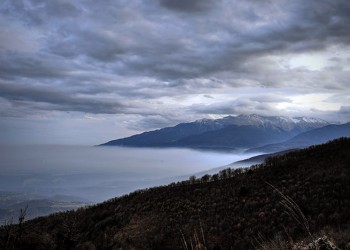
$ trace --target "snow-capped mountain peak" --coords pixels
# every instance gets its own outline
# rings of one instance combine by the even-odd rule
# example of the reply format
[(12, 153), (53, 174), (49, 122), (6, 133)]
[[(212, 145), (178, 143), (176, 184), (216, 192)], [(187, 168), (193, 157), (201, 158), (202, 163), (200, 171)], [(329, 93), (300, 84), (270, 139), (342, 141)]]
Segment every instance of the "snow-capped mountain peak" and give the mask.
[(308, 130), (325, 126), (330, 124), (329, 123), (321, 119), (310, 117), (299, 117), (277, 116), (263, 116), (255, 114), (244, 115), (243, 114), (236, 116), (227, 116), (223, 118), (219, 119), (205, 119), (197, 120), (196, 123), (214, 126), (218, 128), (220, 127), (222, 128), (231, 125), (244, 126), (248, 125), (252, 126), (267, 127), (273, 127), (277, 129), (281, 129), (287, 131), (303, 132)]
[(328, 125), (325, 121), (314, 118), (302, 117), (298, 117), (292, 118), (284, 116), (264, 116), (252, 114), (248, 115), (227, 116), (219, 119), (203, 119), (187, 123), (181, 123), (173, 127), (168, 127), (153, 131), (146, 132), (129, 137), (110, 141), (102, 145), (140, 146), (143, 147), (150, 147), (154, 146), (159, 147), (177, 146), (196, 147), (224, 147), (232, 148), (241, 147), (241, 148), (273, 143), (291, 138), (297, 134)]
[(327, 124), (329, 123), (324, 120), (320, 119), (311, 117), (295, 117), (291, 118), (292, 121), (296, 123), (304, 122), (309, 123), (323, 123)]

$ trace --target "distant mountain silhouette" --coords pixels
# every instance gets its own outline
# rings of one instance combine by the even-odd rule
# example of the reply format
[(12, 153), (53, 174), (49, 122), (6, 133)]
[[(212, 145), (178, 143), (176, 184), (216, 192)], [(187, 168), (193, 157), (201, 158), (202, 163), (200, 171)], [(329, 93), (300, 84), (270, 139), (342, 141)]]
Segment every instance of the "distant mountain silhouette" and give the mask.
[(245, 126), (231, 125), (222, 129), (211, 131), (206, 132), (198, 135), (192, 135), (168, 144), (171, 146), (189, 147), (196, 148), (210, 148), (217, 149), (224, 148), (230, 149), (247, 148), (259, 145), (263, 145), (267, 143), (278, 142), (290, 138), (292, 134), (291, 132), (283, 130), (282, 129), (270, 126), (257, 126), (249, 125)]
[(124, 138), (110, 141), (101, 145), (106, 146), (120, 146), (143, 147), (179, 147), (202, 148), (218, 148), (231, 149), (255, 147), (261, 145), (278, 142), (291, 138), (299, 133), (322, 127), (328, 125), (327, 122), (319, 119), (303, 117), (297, 117), (293, 118), (278, 116), (241, 115), (237, 116), (228, 116), (221, 119), (204, 119), (189, 123), (182, 123), (173, 127), (169, 127)]
[(350, 122), (345, 124), (335, 125), (328, 125), (324, 127), (315, 129), (307, 132), (302, 133), (284, 142), (272, 144), (267, 145), (253, 148), (246, 152), (274, 152), (279, 151), (296, 148), (304, 148), (315, 144), (319, 144), (341, 137), (350, 137)]

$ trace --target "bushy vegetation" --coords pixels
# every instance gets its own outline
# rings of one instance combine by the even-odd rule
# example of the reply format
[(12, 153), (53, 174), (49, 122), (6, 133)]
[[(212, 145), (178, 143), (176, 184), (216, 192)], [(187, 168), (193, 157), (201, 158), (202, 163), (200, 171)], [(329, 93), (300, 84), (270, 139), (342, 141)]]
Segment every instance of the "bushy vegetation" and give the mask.
[[(347, 249), (350, 237), (350, 139), (342, 138), (323, 145), (313, 146), (307, 149), (291, 152), (281, 156), (268, 158), (264, 164), (255, 165), (247, 169), (227, 169), (211, 176), (207, 175), (197, 179), (193, 176), (189, 180), (165, 186), (138, 191), (91, 207), (35, 219), (18, 225), (8, 225), (0, 229), (0, 249), (187, 249), (195, 249), (196, 242), (201, 244), (196, 249), (262, 249), (269, 244), (276, 247), (291, 247), (295, 243), (304, 239), (315, 240), (317, 235), (324, 231), (333, 237), (333, 241), (342, 249)], [(293, 203), (295, 207), (291, 206), (286, 199)]]

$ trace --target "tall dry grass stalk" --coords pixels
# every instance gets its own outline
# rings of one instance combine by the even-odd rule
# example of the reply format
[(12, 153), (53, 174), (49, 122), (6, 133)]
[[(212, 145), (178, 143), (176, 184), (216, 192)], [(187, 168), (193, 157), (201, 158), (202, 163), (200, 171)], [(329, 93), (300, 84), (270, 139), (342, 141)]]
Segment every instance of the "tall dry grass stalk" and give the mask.
[[(280, 203), (284, 208), (287, 214), (293, 218), (298, 224), (302, 226), (311, 239), (312, 245), (310, 249), (316, 249), (313, 242), (314, 242), (313, 237), (310, 231), (310, 228), (308, 220), (305, 216), (296, 202), (290, 197), (284, 194), (277, 188), (270, 183), (264, 182), (268, 185), (281, 197)], [(267, 250), (276, 250), (293, 249), (295, 244), (292, 238), (288, 233), (285, 228), (285, 232), (288, 238), (287, 241), (278, 236), (273, 239), (269, 240), (264, 239), (264, 237), (260, 234), (254, 239), (257, 244), (253, 244), (256, 249)]]
[(283, 194), (281, 191), (271, 184), (267, 182), (265, 183), (268, 185), (276, 191), (282, 199), (283, 200), (279, 203), (286, 209), (287, 214), (288, 214), (299, 224), (303, 227), (310, 237), (312, 237), (312, 235), (310, 231), (310, 228), (309, 223), (303, 212), (302, 212), (300, 208), (294, 200), (288, 196)]
[(182, 241), (183, 248), (186, 250), (207, 250), (205, 236), (204, 237), (204, 232), (201, 222), (200, 224), (200, 229), (199, 227), (200, 236), (197, 232), (197, 230), (194, 230), (192, 237), (189, 238), (188, 241), (187, 241), (185, 236), (181, 230), (180, 230)]

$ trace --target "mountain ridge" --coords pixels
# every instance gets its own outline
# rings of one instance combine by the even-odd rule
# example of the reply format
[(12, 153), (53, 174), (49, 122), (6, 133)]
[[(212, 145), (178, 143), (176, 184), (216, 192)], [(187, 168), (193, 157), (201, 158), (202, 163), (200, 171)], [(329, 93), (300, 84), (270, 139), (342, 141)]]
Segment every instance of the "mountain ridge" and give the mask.
[(324, 143), (330, 140), (341, 137), (350, 137), (350, 122), (342, 124), (332, 124), (319, 128), (315, 129), (299, 134), (292, 138), (286, 141), (280, 143), (264, 145), (265, 146), (251, 148), (246, 152), (257, 152), (268, 153), (285, 150), (296, 148), (304, 148), (310, 146), (314, 144), (319, 144)]
[[(175, 126), (146, 132), (128, 137), (109, 141), (99, 146), (120, 146), (143, 147), (165, 147), (224, 148), (233, 149), (243, 147), (248, 148), (257, 145), (272, 143), (285, 140), (303, 132), (328, 125), (329, 123), (321, 119), (306, 117), (295, 117), (291, 118), (284, 116), (262, 116), (253, 114), (249, 115), (228, 116), (218, 119), (202, 119), (187, 123), (181, 123)], [(239, 145), (228, 142), (227, 134), (231, 134), (234, 133), (241, 136), (241, 138), (250, 136), (252, 140), (250, 143)], [(231, 130), (232, 133), (221, 133), (215, 131), (224, 130), (231, 126), (236, 128), (235, 131)], [(252, 128), (256, 137), (265, 138), (264, 140), (254, 140), (251, 136)], [(224, 141), (214, 146), (212, 141), (215, 136), (217, 141)], [(280, 137), (276, 138), (272, 135), (280, 133)], [(207, 141), (204, 143), (196, 143), (193, 141)], [(268, 138), (273, 138), (269, 142)]]

